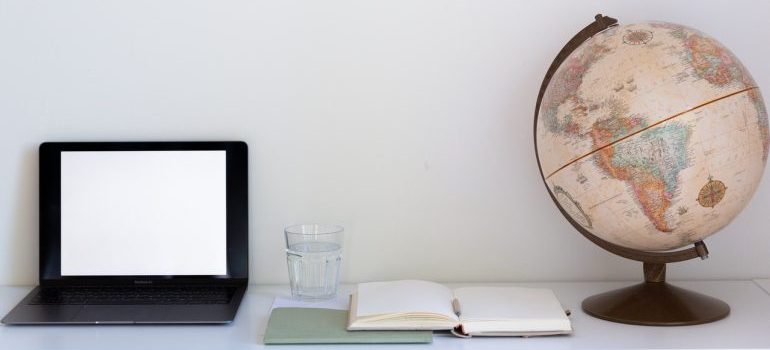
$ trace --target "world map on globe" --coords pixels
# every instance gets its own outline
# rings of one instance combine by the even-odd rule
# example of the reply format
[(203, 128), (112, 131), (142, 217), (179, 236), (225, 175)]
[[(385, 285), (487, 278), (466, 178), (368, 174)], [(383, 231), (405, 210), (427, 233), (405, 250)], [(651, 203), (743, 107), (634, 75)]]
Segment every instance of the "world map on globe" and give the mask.
[(665, 251), (696, 242), (716, 232), (729, 223), (747, 204), (758, 186), (767, 160), (770, 143), (767, 112), (757, 84), (739, 60), (726, 48), (714, 39), (692, 28), (666, 22), (645, 22), (611, 27), (585, 41), (567, 57), (555, 72), (545, 90), (538, 114), (535, 133), (540, 169), (557, 202), (573, 220), (590, 233), (616, 245), (644, 251)]

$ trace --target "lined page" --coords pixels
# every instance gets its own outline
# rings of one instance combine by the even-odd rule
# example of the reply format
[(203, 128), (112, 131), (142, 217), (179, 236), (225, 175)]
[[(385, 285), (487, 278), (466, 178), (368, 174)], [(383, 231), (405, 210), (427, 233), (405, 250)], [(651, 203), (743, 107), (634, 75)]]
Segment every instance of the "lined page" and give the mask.
[(407, 313), (433, 313), (442, 315), (455, 320), (459, 319), (454, 313), (452, 305), (453, 295), (451, 290), (440, 284), (426, 281), (414, 280), (401, 280), (397, 281), (362, 283), (358, 285), (356, 316), (361, 317), (386, 314)]

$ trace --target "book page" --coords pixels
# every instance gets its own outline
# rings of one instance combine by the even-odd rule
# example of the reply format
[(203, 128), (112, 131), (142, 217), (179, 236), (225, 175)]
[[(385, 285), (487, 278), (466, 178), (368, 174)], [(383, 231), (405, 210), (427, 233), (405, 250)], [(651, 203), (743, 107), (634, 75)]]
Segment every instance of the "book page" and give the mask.
[(358, 285), (356, 317), (390, 314), (417, 313), (432, 313), (441, 315), (454, 320), (459, 320), (454, 313), (452, 305), (453, 295), (450, 289), (438, 283), (416, 280), (399, 280), (401, 281), (378, 282), (362, 283)]
[(470, 332), (532, 332), (555, 331), (571, 331), (570, 322), (554, 293), (549, 289), (513, 287), (467, 287), (455, 289), (454, 294), (459, 301), (461, 312), (460, 318), (464, 329)]

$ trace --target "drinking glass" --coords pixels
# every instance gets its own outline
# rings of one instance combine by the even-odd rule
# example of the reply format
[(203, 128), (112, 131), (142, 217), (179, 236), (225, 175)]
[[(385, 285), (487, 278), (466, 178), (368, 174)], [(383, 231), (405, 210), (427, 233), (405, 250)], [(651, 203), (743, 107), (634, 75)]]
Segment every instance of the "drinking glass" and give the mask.
[(337, 295), (342, 254), (342, 246), (344, 227), (337, 225), (311, 224), (287, 226), (284, 230), (285, 236), (288, 268), (292, 297), (304, 300), (321, 300), (333, 298)]

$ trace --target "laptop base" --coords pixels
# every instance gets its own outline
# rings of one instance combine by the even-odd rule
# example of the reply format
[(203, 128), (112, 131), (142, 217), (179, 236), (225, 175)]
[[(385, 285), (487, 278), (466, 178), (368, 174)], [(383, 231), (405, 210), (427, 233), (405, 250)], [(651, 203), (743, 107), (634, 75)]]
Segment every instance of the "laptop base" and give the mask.
[(235, 316), (246, 289), (246, 286), (236, 287), (233, 295), (228, 304), (195, 304), (173, 305), (146, 304), (138, 305), (66, 305), (44, 304), (29, 304), (38, 294), (41, 287), (37, 286), (5, 317), (1, 323), (15, 325), (68, 324), (197, 324), (224, 324), (232, 322)]

